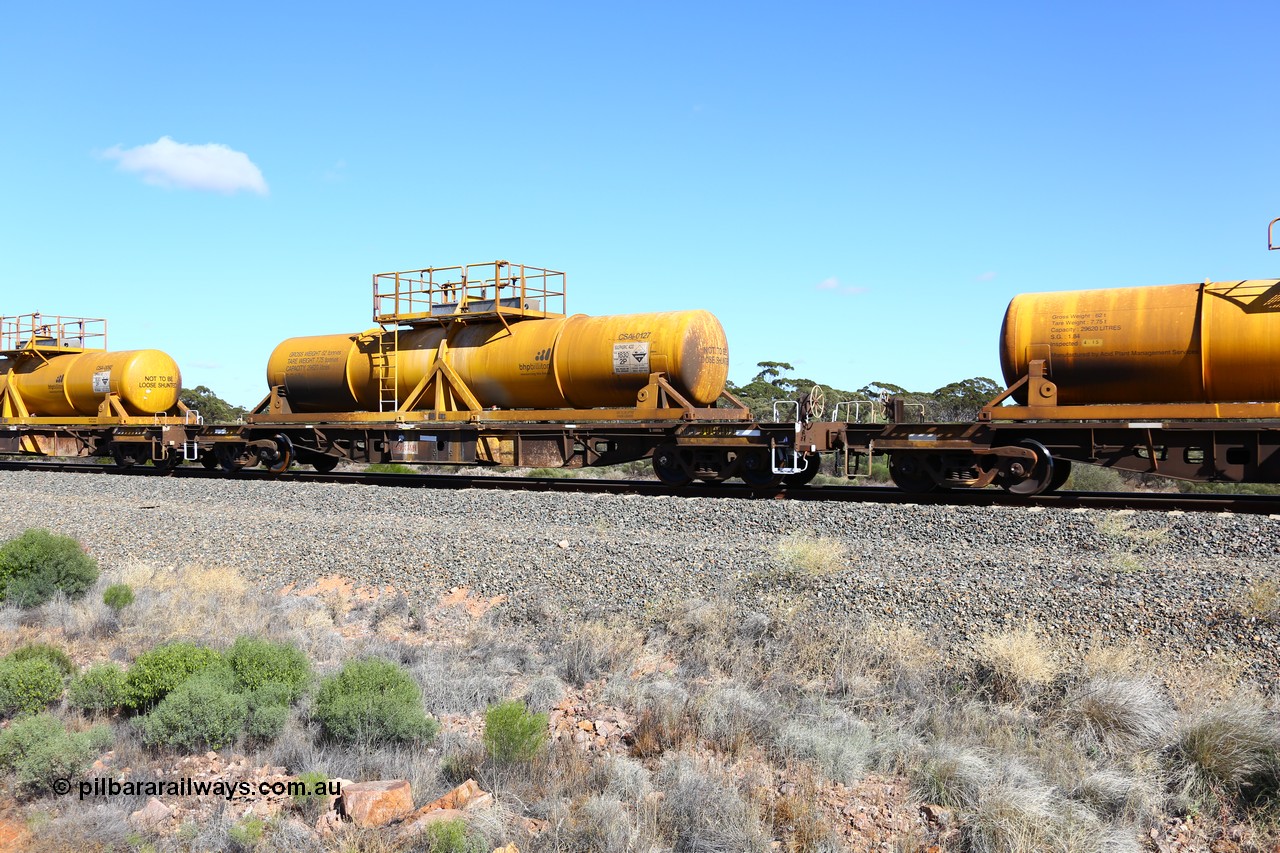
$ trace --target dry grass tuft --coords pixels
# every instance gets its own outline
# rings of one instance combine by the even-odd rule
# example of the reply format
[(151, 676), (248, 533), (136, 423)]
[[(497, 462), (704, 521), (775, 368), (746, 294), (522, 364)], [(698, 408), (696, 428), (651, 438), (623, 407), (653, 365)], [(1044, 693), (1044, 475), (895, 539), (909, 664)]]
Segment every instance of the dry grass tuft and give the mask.
[(612, 627), (598, 621), (589, 621), (577, 626), (570, 632), (562, 647), (564, 658), (564, 675), (567, 681), (578, 686), (621, 667), (629, 665), (635, 658), (642, 643), (641, 638), (631, 629), (618, 626)]
[(1111, 644), (1095, 638), (1082, 662), (1082, 670), (1087, 677), (1110, 676), (1129, 676), (1139, 672), (1140, 664), (1140, 656), (1134, 644), (1122, 645)]
[(915, 627), (894, 622), (872, 622), (865, 627), (856, 641), (865, 656), (865, 668), (881, 680), (893, 685), (901, 692), (916, 691), (938, 674), (943, 663), (943, 656), (937, 645), (929, 641), (925, 634)]
[(985, 635), (979, 642), (975, 651), (981, 674), (997, 698), (1006, 701), (1028, 698), (1052, 682), (1062, 670), (1051, 644), (1031, 626)]
[(1038, 851), (1065, 848), (1052, 842), (1064, 840), (1056, 837), (1052, 795), (1049, 789), (1041, 787), (1022, 787), (1003, 783), (988, 787), (980, 792), (972, 812), (965, 815), (963, 830), (967, 848), (974, 853), (1012, 853), (1016, 851)]
[(607, 795), (593, 795), (570, 810), (564, 841), (566, 848), (587, 853), (623, 853), (637, 848), (636, 841), (637, 832), (626, 805), (618, 799)]
[(980, 794), (991, 779), (994, 771), (990, 762), (979, 753), (946, 745), (939, 745), (911, 772), (911, 795), (915, 800), (968, 811), (977, 808)]
[(738, 664), (736, 637), (737, 633), (732, 624), (732, 609), (724, 603), (693, 599), (670, 606), (661, 620), (671, 642), (671, 652), (679, 659), (683, 673), (693, 677), (730, 671)]
[(1247, 618), (1265, 622), (1280, 621), (1280, 580), (1269, 578), (1254, 583), (1247, 587), (1242, 596), (1239, 607), (1241, 614)]
[(1144, 827), (1152, 822), (1160, 805), (1161, 795), (1149, 779), (1112, 769), (1092, 773), (1077, 783), (1072, 792), (1073, 798), (1079, 800), (1104, 818)]
[(769, 850), (769, 842), (762, 834), (760, 816), (752, 805), (740, 793), (732, 777), (720, 769), (682, 755), (665, 763), (658, 775), (658, 784), (666, 794), (659, 816), (660, 827), (677, 850), (750, 853)]
[(1149, 545), (1160, 542), (1168, 532), (1168, 528), (1140, 528), (1135, 526), (1136, 515), (1131, 509), (1105, 513), (1096, 523), (1098, 531), (1109, 538), (1123, 544), (1138, 547)]
[(1185, 807), (1206, 808), (1231, 803), (1243, 795), (1274, 793), (1280, 771), (1280, 727), (1261, 701), (1251, 697), (1238, 697), (1230, 702), (1210, 708), (1190, 719), (1179, 731), (1169, 757), (1169, 768), (1173, 781), (1175, 794)]
[(1132, 511), (1123, 510), (1116, 512), (1107, 513), (1095, 523), (1100, 533), (1111, 541), (1112, 548), (1106, 559), (1106, 567), (1111, 571), (1124, 574), (1143, 571), (1147, 567), (1138, 553), (1162, 541), (1168, 532), (1168, 528), (1147, 529), (1135, 526), (1135, 517)]
[(717, 747), (735, 755), (752, 745), (761, 743), (769, 739), (773, 731), (776, 704), (767, 701), (755, 692), (739, 685), (725, 685), (713, 689), (701, 697), (696, 705), (700, 733)]
[(1176, 705), (1182, 710), (1193, 711), (1201, 708), (1210, 702), (1230, 702), (1241, 693), (1249, 662), (1245, 657), (1229, 654), (1221, 650), (1209, 655), (1197, 657), (1193, 666), (1181, 666), (1177, 668), (1177, 677), (1165, 680)]
[(784, 724), (776, 739), (777, 750), (786, 760), (806, 764), (824, 778), (851, 786), (864, 776), (872, 749), (872, 739), (869, 727), (860, 721), (845, 719), (818, 718), (807, 720), (794, 719)]
[(688, 694), (677, 685), (667, 682), (654, 682), (643, 687), (636, 706), (639, 715), (633, 733), (634, 740), (631, 751), (636, 758), (653, 758), (667, 751), (684, 745), (692, 740), (695, 728), (690, 718), (690, 706)]
[(1069, 723), (1085, 745), (1096, 745), (1108, 753), (1114, 754), (1122, 750), (1143, 748), (1153, 744), (1169, 730), (1174, 718), (1172, 706), (1157, 684), (1144, 679), (1127, 679), (1109, 676), (1091, 679), (1067, 697), (1064, 713)]
[(169, 639), (192, 638), (207, 638), (211, 624), (219, 626), (218, 635), (233, 639), (236, 635), (260, 633), (263, 626), (270, 623), (267, 610), (268, 601), (263, 595), (251, 593), (243, 577), (236, 570), (189, 565), (177, 568), (155, 566), (139, 563), (125, 569), (120, 580), (134, 589), (136, 598), (124, 623), (123, 633), (132, 644), (143, 644), (148, 647)]
[(835, 573), (845, 568), (847, 548), (840, 540), (801, 532), (796, 532), (783, 537), (775, 545), (780, 570), (786, 575), (792, 577), (820, 577)]
[(834, 852), (844, 849), (843, 840), (834, 832), (818, 805), (818, 786), (812, 777), (803, 774), (797, 777), (793, 790), (780, 795), (767, 806), (774, 836), (780, 839), (785, 850), (818, 853)]

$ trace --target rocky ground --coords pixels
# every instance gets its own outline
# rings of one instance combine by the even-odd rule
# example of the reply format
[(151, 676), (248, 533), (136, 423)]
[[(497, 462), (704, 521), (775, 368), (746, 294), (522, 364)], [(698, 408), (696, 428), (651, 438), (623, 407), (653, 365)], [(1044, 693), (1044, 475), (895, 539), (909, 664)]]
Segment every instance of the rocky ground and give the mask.
[[(496, 850), (656, 849), (719, 837), (705, 849), (982, 850), (985, 839), (1032, 850), (1056, 833), (1076, 832), (1064, 850), (1280, 851), (1273, 811), (1187, 808), (1178, 797), (1178, 744), (1221, 707), (1280, 744), (1274, 685), (1280, 666), (1280, 518), (1229, 515), (927, 507), (551, 494), (0, 472), (0, 542), (36, 526), (77, 538), (98, 558), (107, 583), (123, 579), (138, 586), (139, 602), (119, 620), (104, 617), (100, 594), (26, 614), (5, 610), (4, 649), (35, 640), (67, 648), (80, 667), (107, 657), (124, 663), (167, 637), (191, 637), (218, 646), (267, 624), (277, 636), (297, 638), (321, 672), (368, 653), (409, 665), (443, 734), (422, 753), (343, 751), (317, 741), (303, 712), (272, 745), (188, 756), (140, 748), (125, 719), (115, 720), (116, 745), (94, 768), (124, 778), (199, 775), (283, 778), (316, 769), (405, 793), (389, 830), (404, 830), (404, 809), (434, 813), (452, 784), (446, 764), (474, 754), (487, 704), (515, 696), (549, 711), (550, 763), (523, 780), (477, 771), (497, 806), (461, 817)], [(0, 850), (25, 849), (37, 837), (50, 849), (111, 849), (141, 833), (164, 850), (217, 849), (257, 814), (271, 821), (260, 840), (239, 849), (384, 850), (389, 825), (304, 815), (282, 802), (114, 802), (92, 807), (39, 798), (22, 804), (0, 799)], [(1153, 713), (1159, 734), (1096, 743), (1082, 726), (1081, 697), (1119, 687), (1116, 725)], [(1092, 791), (1100, 785), (1121, 791), (1104, 805)], [(742, 836), (716, 835), (731, 822)]]
[[(1280, 518), (1264, 516), (871, 505), (474, 491), (442, 491), (311, 484), (162, 479), (0, 471), (0, 539), (45, 526), (83, 541), (107, 570), (137, 561), (234, 567), (265, 585), (304, 584), (335, 573), (365, 584), (431, 596), (464, 585), (481, 597), (507, 595), (507, 609), (533, 608), (536, 621), (619, 614), (640, 615), (666, 602), (725, 595), (750, 611), (801, 600), (813, 618), (837, 625), (884, 618), (916, 626), (944, 649), (965, 650), (988, 631), (1030, 621), (1061, 640), (1068, 656), (1097, 642), (1136, 642), (1173, 666), (1230, 659), (1264, 685), (1280, 676), (1280, 628), (1275, 620), (1256, 620), (1245, 603), (1251, 590), (1273, 578), (1280, 549)], [(779, 546), (787, 540), (808, 540), (822, 552), (799, 568), (780, 566)]]

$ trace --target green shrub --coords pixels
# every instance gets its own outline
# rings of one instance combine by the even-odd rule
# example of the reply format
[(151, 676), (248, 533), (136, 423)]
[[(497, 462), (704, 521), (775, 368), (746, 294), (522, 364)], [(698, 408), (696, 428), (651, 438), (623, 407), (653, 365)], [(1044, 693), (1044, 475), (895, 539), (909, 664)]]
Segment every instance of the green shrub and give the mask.
[(270, 683), (246, 695), (248, 712), (246, 732), (250, 737), (260, 741), (274, 740), (282, 732), (290, 713), (290, 695), (288, 686), (278, 683)]
[(297, 775), (296, 781), (305, 785), (303, 792), (293, 794), (293, 805), (302, 812), (308, 823), (313, 824), (323, 811), (328, 807), (330, 799), (327, 789), (328, 776), (324, 773), (319, 771), (310, 771)]
[(135, 599), (134, 592), (129, 585), (121, 583), (108, 586), (103, 595), (103, 603), (117, 613), (124, 608), (134, 603)]
[(25, 660), (0, 659), (0, 714), (7, 716), (18, 714), (33, 714), (42, 710), (61, 696), (64, 684), (64, 677), (61, 670), (44, 658), (37, 657)]
[(245, 818), (240, 822), (228, 828), (227, 835), (233, 850), (254, 850), (262, 838), (266, 823), (260, 818), (250, 816)]
[(59, 669), (64, 676), (70, 676), (75, 672), (76, 666), (67, 653), (63, 650), (49, 644), (39, 643), (30, 643), (16, 649), (7, 656), (8, 660), (23, 661), (35, 659), (42, 659), (49, 662)]
[(544, 713), (531, 713), (522, 701), (511, 700), (488, 707), (485, 716), (485, 728), (483, 734), (483, 742), (488, 755), (499, 765), (532, 760), (542, 748), (547, 738), (548, 715)]
[(423, 850), (427, 853), (483, 853), (487, 848), (482, 839), (474, 836), (463, 819), (457, 818), (452, 820), (438, 821), (427, 825), (420, 838), (417, 849)]
[(233, 680), (229, 672), (217, 666), (192, 676), (168, 693), (141, 721), (142, 739), (148, 744), (199, 752), (211, 749), (219, 749), (233, 742), (246, 722), (248, 711), (246, 698), (232, 689)]
[(87, 732), (69, 733), (58, 720), (46, 713), (16, 721), (0, 735), (0, 768), (13, 774), (19, 791), (25, 794), (37, 794), (47, 792), (56, 780), (74, 778), (83, 772), (95, 755), (110, 744), (111, 735), (108, 727), (100, 726)]
[(183, 642), (173, 642), (156, 648), (139, 656), (129, 670), (125, 680), (126, 693), (125, 704), (133, 709), (145, 710), (158, 702), (194, 674), (222, 662), (221, 656), (214, 650)]
[(310, 666), (305, 654), (292, 644), (276, 643), (263, 639), (239, 637), (226, 653), (225, 658), (241, 687), (252, 692), (269, 684), (279, 685), (287, 689), (287, 697), (283, 704), (290, 704), (300, 697), (310, 677)]
[(417, 687), (408, 674), (399, 666), (386, 660), (349, 661), (339, 673), (324, 680), (316, 696), (314, 716), (321, 724), (326, 735), (340, 741), (365, 744), (392, 741), (430, 740), (438, 729), (438, 723), (424, 714), (422, 701)]
[(71, 705), (84, 711), (97, 712), (107, 712), (123, 706), (126, 694), (125, 673), (118, 665), (111, 663), (100, 663), (90, 667), (71, 683), (68, 697)]
[(45, 530), (31, 529), (0, 547), (0, 599), (21, 607), (31, 607), (46, 603), (59, 590), (72, 599), (82, 597), (98, 578), (97, 562), (73, 539), (53, 534)]
[(374, 463), (367, 466), (364, 472), (374, 474), (414, 474), (418, 473), (415, 469), (409, 466), (397, 463)]

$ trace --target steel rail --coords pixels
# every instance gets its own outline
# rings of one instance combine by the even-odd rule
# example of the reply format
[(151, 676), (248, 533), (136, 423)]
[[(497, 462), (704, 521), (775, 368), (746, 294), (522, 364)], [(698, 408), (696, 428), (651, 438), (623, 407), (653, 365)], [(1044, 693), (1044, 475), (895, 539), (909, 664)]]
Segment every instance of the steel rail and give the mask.
[(0, 471), (49, 471), (87, 474), (324, 483), (414, 488), (465, 489), (469, 488), (711, 498), (764, 499), (996, 507), (1172, 511), (1280, 515), (1280, 496), (1225, 494), (1062, 492), (1030, 497), (1014, 495), (998, 489), (960, 489), (923, 494), (906, 493), (891, 487), (861, 486), (813, 486), (754, 489), (741, 483), (697, 484), (674, 488), (655, 480), (629, 480), (449, 474), (421, 474), (289, 471), (274, 475), (264, 470), (248, 469), (233, 473), (186, 465), (168, 471), (147, 466), (118, 467), (114, 465), (71, 462), (19, 462), (0, 459)]
[(406, 488), (464, 489), (523, 489), (527, 492), (573, 492), (603, 494), (644, 494), (668, 497), (735, 498), (742, 500), (828, 501), (883, 503), (909, 503), (915, 505), (1038, 507), (1065, 510), (1092, 508), (1099, 510), (1146, 510), (1166, 512), (1236, 512), (1251, 515), (1280, 515), (1280, 497), (1267, 494), (1185, 494), (1165, 492), (1059, 492), (1026, 497), (996, 489), (966, 489), (918, 494), (876, 485), (806, 485), (799, 487), (752, 488), (740, 483), (694, 483), (675, 488), (654, 480), (604, 480), (542, 476), (519, 476), (455, 474), (381, 474), (290, 470), (278, 475), (264, 470), (249, 469), (233, 472), (186, 465), (168, 471), (148, 466), (123, 467), (75, 462), (19, 462), (0, 460), (0, 471), (55, 471), (59, 473), (140, 476), (165, 476), (188, 479), (222, 479), (301, 483), (329, 483)]

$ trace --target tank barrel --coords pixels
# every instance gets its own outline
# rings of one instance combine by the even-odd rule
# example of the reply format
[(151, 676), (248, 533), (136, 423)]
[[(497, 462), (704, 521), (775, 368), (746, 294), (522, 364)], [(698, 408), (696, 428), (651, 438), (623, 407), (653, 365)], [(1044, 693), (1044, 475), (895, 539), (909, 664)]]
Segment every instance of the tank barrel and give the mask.
[(1008, 386), (1027, 375), (1032, 360), (1043, 360), (1056, 387), (1059, 405), (1122, 403), (1219, 403), (1280, 401), (1280, 302), (1280, 280), (1248, 280), (1242, 281), (1017, 295), (1005, 314), (1000, 347), (1002, 369)]
[(692, 403), (705, 406), (714, 403), (726, 386), (728, 367), (728, 343), (720, 322), (706, 310), (590, 317), (584, 315), (528, 320), (507, 324), (492, 321), (426, 325), (388, 331), (373, 329), (363, 333), (296, 338), (281, 342), (269, 359), (267, 377), (270, 387), (283, 387), (294, 412), (377, 410), (389, 399), (404, 400), (428, 376), (441, 356), (483, 407), (546, 409), (635, 406), (638, 392), (650, 382), (651, 373), (662, 373)]

